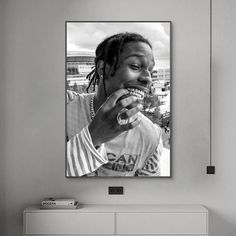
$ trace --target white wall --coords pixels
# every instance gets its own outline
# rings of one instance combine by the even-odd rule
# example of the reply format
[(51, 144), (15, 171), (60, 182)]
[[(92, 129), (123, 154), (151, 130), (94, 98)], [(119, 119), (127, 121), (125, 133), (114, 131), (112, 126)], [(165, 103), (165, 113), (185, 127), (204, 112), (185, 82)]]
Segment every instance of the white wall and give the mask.
[[(213, 162), (216, 166), (216, 175), (208, 176), (204, 172), (209, 159), (209, 14), (209, 0), (148, 0), (144, 1), (130, 0), (123, 1), (109, 0), (43, 0), (39, 1), (25, 0), (4, 0), (4, 21), (0, 26), (4, 31), (4, 45), (0, 45), (0, 51), (4, 51), (2, 60), (4, 66), (0, 81), (1, 95), (0, 108), (1, 116), (0, 159), (3, 190), (7, 200), (5, 206), (5, 220), (6, 236), (17, 236), (22, 234), (22, 211), (28, 205), (38, 203), (45, 196), (70, 196), (78, 198), (81, 203), (198, 203), (206, 205), (210, 211), (210, 236), (234, 236), (236, 231), (235, 191), (234, 150), (235, 131), (234, 122), (236, 113), (233, 109), (233, 102), (236, 98), (234, 94), (235, 58), (236, 51), (235, 16), (236, 5), (234, 0), (213, 0), (214, 24), (214, 64), (212, 122), (213, 131), (212, 144)], [(171, 20), (173, 28), (172, 58), (173, 62), (173, 98), (172, 102), (173, 128), (172, 160), (173, 177), (169, 179), (111, 179), (66, 179), (64, 175), (65, 153), (64, 139), (65, 125), (64, 85), (65, 51), (65, 20)], [(109, 196), (106, 188), (111, 185), (123, 185), (125, 189), (125, 196)]]

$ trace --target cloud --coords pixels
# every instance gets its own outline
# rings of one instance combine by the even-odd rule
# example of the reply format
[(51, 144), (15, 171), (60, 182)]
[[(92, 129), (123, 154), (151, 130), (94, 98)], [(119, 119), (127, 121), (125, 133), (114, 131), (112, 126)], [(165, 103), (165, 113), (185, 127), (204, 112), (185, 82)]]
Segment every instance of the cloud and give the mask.
[(158, 23), (158, 22), (102, 22), (67, 22), (67, 51), (80, 51), (85, 50), (90, 51), (94, 51), (99, 43), (107, 37), (112, 35), (116, 33), (125, 32), (138, 32), (149, 40), (153, 46), (153, 50), (155, 59), (163, 59), (161, 58), (169, 59), (170, 53), (170, 24), (167, 22)]

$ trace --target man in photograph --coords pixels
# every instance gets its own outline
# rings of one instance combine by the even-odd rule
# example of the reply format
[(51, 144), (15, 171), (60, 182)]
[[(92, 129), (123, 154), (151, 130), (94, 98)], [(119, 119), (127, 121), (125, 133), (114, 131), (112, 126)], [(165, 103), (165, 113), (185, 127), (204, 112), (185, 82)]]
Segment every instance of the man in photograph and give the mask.
[(126, 32), (113, 35), (107, 38), (97, 46), (95, 60), (95, 68), (91, 71), (87, 77), (89, 80), (89, 87), (94, 86), (96, 93), (79, 94), (75, 92), (68, 91), (67, 98), (67, 177), (73, 177), (86, 175), (107, 176), (160, 176), (160, 158), (163, 148), (161, 134), (161, 128), (141, 113), (142, 107), (142, 101), (149, 90), (152, 83), (152, 79), (151, 74), (155, 63), (152, 50), (152, 46), (148, 40), (139, 34)]

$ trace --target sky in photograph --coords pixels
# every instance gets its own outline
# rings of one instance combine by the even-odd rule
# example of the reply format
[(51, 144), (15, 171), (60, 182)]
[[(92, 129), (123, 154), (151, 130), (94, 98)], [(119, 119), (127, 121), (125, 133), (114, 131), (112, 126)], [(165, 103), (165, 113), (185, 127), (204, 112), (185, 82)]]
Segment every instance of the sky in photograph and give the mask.
[(99, 22), (95, 23), (87, 22), (67, 22), (67, 53), (72, 52), (81, 51), (90, 52), (94, 52), (98, 44), (102, 41), (107, 37), (112, 35), (116, 33), (125, 32), (134, 32), (138, 33), (142, 35), (150, 41), (153, 47), (153, 51), (155, 60), (162, 60), (169, 61), (170, 57), (170, 23), (166, 22), (142, 22), (130, 23), (126, 22), (122, 23), (118, 23), (114, 22), (110, 23)]

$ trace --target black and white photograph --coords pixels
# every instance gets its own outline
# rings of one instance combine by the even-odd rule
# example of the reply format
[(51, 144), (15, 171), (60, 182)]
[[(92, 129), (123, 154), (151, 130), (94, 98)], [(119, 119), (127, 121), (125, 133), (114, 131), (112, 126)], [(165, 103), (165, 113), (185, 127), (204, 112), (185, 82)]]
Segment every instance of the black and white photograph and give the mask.
[(167, 21), (163, 22), (72, 22), (68, 21), (66, 25), (66, 126), (66, 177), (92, 176), (111, 177), (170, 177), (171, 161), (170, 155), (171, 143), (171, 71), (171, 22)]

